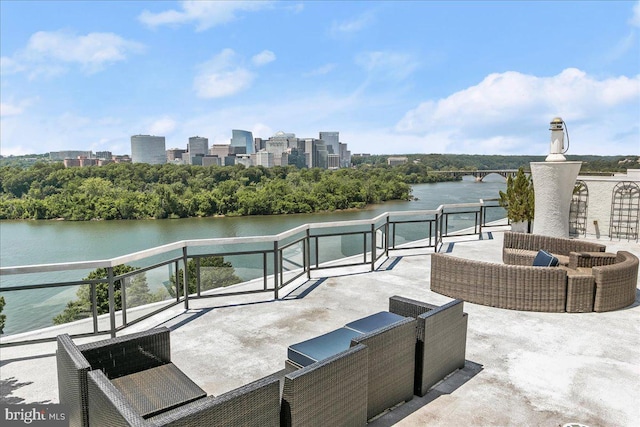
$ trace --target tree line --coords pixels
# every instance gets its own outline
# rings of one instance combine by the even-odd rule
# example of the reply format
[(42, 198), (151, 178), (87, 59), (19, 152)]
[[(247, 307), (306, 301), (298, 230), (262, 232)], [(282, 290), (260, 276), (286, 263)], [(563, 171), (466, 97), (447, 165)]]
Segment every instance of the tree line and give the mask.
[(364, 165), (354, 168), (334, 170), (310, 169), (299, 169), (293, 166), (266, 168), (262, 167), (226, 166), (157, 165), (122, 163), (99, 167), (65, 168), (62, 163), (38, 162), (29, 167), (9, 166), (0, 167), (0, 219), (43, 219), (94, 220), (205, 217), (219, 215), (237, 216), (306, 213), (365, 207), (369, 204), (393, 200), (408, 200), (412, 197), (410, 184), (448, 180), (453, 179), (429, 174), (427, 166), (413, 163), (396, 167)]
[[(531, 155), (480, 155), (458, 154), (410, 154), (403, 156), (408, 158), (408, 164), (419, 163), (431, 170), (483, 170), (518, 169), (522, 167), (528, 171), (530, 162), (540, 162), (545, 160), (546, 155), (537, 156)], [(566, 155), (568, 161), (582, 161), (581, 172), (623, 172), (627, 169), (640, 168), (640, 156), (636, 155), (618, 156), (573, 155)], [(365, 164), (376, 165), (386, 164), (389, 156), (383, 155), (373, 155), (364, 157), (352, 156), (352, 163), (359, 165)]]

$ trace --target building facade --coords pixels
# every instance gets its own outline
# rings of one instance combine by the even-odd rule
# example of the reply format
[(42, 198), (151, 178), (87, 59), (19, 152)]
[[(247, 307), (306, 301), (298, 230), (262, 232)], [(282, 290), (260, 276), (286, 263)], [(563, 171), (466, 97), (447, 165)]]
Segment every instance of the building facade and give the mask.
[(131, 137), (131, 144), (132, 162), (135, 163), (162, 164), (166, 163), (166, 155), (165, 136), (139, 135), (135, 135)]
[(67, 150), (63, 151), (51, 152), (49, 154), (49, 159), (55, 161), (62, 161), (66, 159), (76, 159), (79, 157), (85, 157), (92, 158), (92, 151)]
[(176, 163), (176, 161), (178, 161), (182, 162), (183, 156), (186, 152), (186, 149), (172, 148), (166, 151), (167, 155), (167, 161), (171, 163)]
[(319, 134), (319, 139), (324, 141), (327, 147), (327, 151), (331, 154), (340, 154), (339, 143), (339, 132), (330, 131), (332, 132), (321, 131)]
[(233, 154), (252, 154), (256, 152), (254, 144), (254, 139), (251, 131), (239, 130), (234, 129), (232, 132), (231, 146), (232, 148)]
[(183, 160), (186, 164), (198, 165), (202, 164), (200, 157), (207, 155), (209, 151), (208, 143), (208, 139), (199, 136), (189, 137), (187, 148), (187, 152), (182, 156)]
[(231, 146), (228, 144), (213, 144), (210, 149), (209, 152), (210, 155), (216, 156), (222, 159), (223, 159), (231, 154)]
[(254, 166), (262, 166), (268, 168), (274, 166), (273, 158), (273, 154), (268, 152), (265, 150), (260, 150), (252, 156), (254, 159)]

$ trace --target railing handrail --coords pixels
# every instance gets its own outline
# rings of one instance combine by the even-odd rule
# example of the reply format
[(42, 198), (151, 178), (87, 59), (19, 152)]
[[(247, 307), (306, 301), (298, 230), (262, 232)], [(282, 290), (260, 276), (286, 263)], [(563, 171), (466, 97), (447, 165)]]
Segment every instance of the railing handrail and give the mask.
[(186, 248), (218, 244), (222, 245), (227, 244), (265, 243), (280, 242), (299, 233), (309, 230), (337, 227), (347, 227), (372, 225), (391, 216), (434, 215), (442, 213), (445, 208), (450, 208), (480, 206), (478, 202), (462, 204), (441, 205), (434, 210), (399, 211), (384, 212), (371, 219), (353, 220), (334, 222), (307, 223), (274, 235), (231, 237), (183, 240), (107, 259), (81, 261), (73, 262), (0, 267), (0, 276), (75, 270), (81, 270), (112, 267)]

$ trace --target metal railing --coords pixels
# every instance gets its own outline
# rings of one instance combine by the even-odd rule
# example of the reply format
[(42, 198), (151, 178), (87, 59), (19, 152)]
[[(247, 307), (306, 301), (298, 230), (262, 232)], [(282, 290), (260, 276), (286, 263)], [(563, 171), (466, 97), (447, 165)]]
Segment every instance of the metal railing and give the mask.
[[(0, 347), (51, 341), (60, 333), (69, 333), (73, 338), (109, 334), (113, 337), (119, 331), (181, 303), (188, 309), (190, 300), (262, 292), (273, 292), (273, 299), (279, 299), (279, 290), (305, 275), (310, 280), (312, 271), (331, 268), (368, 265), (373, 272), (379, 260), (389, 256), (390, 251), (430, 248), (437, 251), (455, 221), (460, 221), (461, 227), (469, 230), (467, 234), (480, 234), (487, 225), (487, 209), (499, 207), (491, 199), (479, 202), (455, 205), (442, 205), (435, 210), (386, 212), (371, 219), (334, 222), (305, 224), (276, 235), (188, 240), (180, 241), (110, 259), (67, 263), (5, 267), (0, 268), (0, 279), (5, 282), (17, 278), (60, 272), (68, 275), (94, 269), (106, 269), (105, 277), (91, 280), (84, 279), (64, 280), (52, 283), (40, 283), (12, 286), (0, 285), (0, 293), (38, 291), (60, 287), (89, 287), (90, 313), (84, 313), (85, 318), (23, 334), (7, 335), (0, 340)], [(101, 314), (98, 293), (107, 291), (109, 308), (103, 306)], [(250, 271), (243, 282), (233, 273), (239, 268)], [(143, 264), (130, 271), (117, 273), (118, 266), (131, 266), (137, 263)], [(147, 276), (152, 276), (157, 291), (153, 295), (148, 289)], [(202, 265), (213, 258), (218, 258), (218, 266)], [(228, 276), (230, 282), (216, 285), (215, 280)], [(336, 238), (340, 244), (340, 250), (336, 250)], [(469, 218), (473, 218), (473, 225), (469, 227)]]

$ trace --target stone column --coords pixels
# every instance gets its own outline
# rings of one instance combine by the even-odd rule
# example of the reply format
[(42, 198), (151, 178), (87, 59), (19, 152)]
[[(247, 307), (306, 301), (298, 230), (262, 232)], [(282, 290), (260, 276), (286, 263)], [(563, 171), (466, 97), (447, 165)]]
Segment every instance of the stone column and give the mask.
[(531, 162), (530, 164), (535, 196), (535, 208), (533, 233), (555, 237), (569, 238), (569, 211), (574, 187), (582, 162), (578, 161), (549, 161), (545, 162)]

